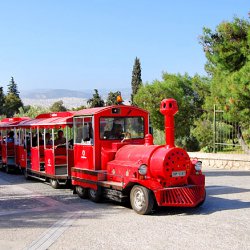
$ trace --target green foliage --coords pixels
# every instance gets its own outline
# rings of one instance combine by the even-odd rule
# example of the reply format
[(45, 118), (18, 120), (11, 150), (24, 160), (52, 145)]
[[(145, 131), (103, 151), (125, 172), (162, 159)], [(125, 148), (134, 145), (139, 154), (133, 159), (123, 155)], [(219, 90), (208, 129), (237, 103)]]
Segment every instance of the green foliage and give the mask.
[(23, 104), (20, 98), (18, 97), (13, 93), (10, 93), (6, 95), (5, 99), (4, 110), (4, 114), (8, 117), (13, 117), (13, 115), (19, 111), (19, 108), (23, 106)]
[(90, 108), (99, 107), (104, 107), (104, 101), (99, 94), (97, 89), (94, 89), (95, 94), (94, 92), (93, 97), (88, 100), (87, 103), (88, 104)]
[(60, 112), (67, 111), (67, 108), (63, 105), (63, 101), (61, 100), (59, 101), (58, 101), (52, 104), (51, 108), (50, 106), (50, 111), (53, 112)]
[(5, 96), (3, 91), (3, 87), (0, 87), (0, 115), (3, 115), (4, 114), (4, 110)]
[[(134, 100), (137, 105), (149, 111), (152, 125), (154, 128), (163, 131), (164, 129), (164, 118), (159, 109), (161, 101), (166, 98), (173, 98), (177, 100), (179, 108), (179, 112), (175, 117), (176, 139), (180, 146), (192, 147), (190, 140), (192, 140), (195, 144), (195, 140), (191, 134), (191, 131), (195, 120), (202, 115), (202, 107), (205, 95), (209, 94), (209, 79), (198, 76), (191, 77), (186, 74), (184, 75), (163, 73), (162, 81), (155, 80), (152, 84), (148, 83), (140, 88), (137, 94), (135, 95)], [(197, 147), (194, 143), (194, 147), (197, 148)]]
[(131, 100), (131, 104), (133, 105), (135, 104), (134, 100), (134, 96), (135, 96), (139, 89), (142, 85), (141, 72), (141, 66), (139, 58), (136, 57), (134, 63), (132, 74), (132, 78), (131, 85), (132, 89)]
[(121, 96), (121, 92), (119, 91), (115, 91), (117, 92), (109, 92), (106, 102), (106, 106), (116, 105), (120, 104), (117, 102), (117, 96)]
[(11, 80), (8, 86), (8, 89), (7, 94), (4, 99), (3, 112), (7, 117), (11, 117), (16, 113), (20, 110), (18, 109), (23, 106), (23, 104), (21, 99), (19, 96), (19, 92), (16, 84), (13, 77), (11, 77)]
[(19, 98), (19, 94), (20, 92), (18, 91), (17, 84), (15, 82), (13, 77), (11, 77), (10, 84), (9, 82), (8, 87), (7, 94), (13, 94)]
[(222, 22), (213, 33), (210, 29), (204, 28), (202, 37), (201, 38), (201, 43), (208, 61), (206, 65), (207, 71), (212, 75), (211, 92), (211, 96), (207, 98), (205, 108), (207, 109), (215, 104), (220, 108), (227, 111), (227, 118), (231, 121), (249, 121), (250, 109), (250, 23), (245, 20), (242, 20), (238, 18), (234, 18), (233, 22)]
[(200, 39), (200, 42), (203, 47), (206, 56), (208, 60), (206, 67), (207, 71), (213, 75), (220, 71), (227, 73), (233, 72), (238, 70), (244, 66), (246, 62), (249, 55), (249, 45), (248, 41), (249, 31), (250, 26), (248, 21), (237, 18), (234, 18), (233, 22), (223, 22), (217, 26), (216, 30), (213, 32), (208, 28), (203, 28), (203, 35)]
[(75, 108), (72, 108), (72, 111), (76, 111), (84, 109), (86, 109), (86, 106), (83, 105)]
[(213, 121), (211, 115), (209, 118), (209, 114), (205, 113), (198, 119), (194, 122), (194, 127), (191, 132), (194, 137), (199, 141), (199, 145), (201, 149), (207, 152), (212, 152), (213, 146)]
[(49, 111), (49, 109), (48, 108), (44, 108), (39, 106), (32, 106), (29, 105), (19, 108), (19, 110), (18, 114), (15, 114), (15, 116), (23, 117), (27, 117), (34, 118), (40, 114), (43, 113), (48, 113)]

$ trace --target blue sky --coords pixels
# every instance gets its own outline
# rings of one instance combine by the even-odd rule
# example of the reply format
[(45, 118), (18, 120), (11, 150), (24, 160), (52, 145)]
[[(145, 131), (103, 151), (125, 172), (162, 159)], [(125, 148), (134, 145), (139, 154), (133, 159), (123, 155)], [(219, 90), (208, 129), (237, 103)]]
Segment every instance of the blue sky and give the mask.
[(173, 1), (167, 0), (83, 0), (0, 0), (0, 86), (6, 87), (12, 75), (21, 90), (48, 88), (58, 88), (78, 90), (101, 88), (116, 90), (130, 87), (133, 64), (136, 56), (141, 60), (143, 82), (151, 82), (156, 79), (161, 79), (162, 72), (177, 73), (193, 75), (197, 73), (205, 76), (204, 65), (206, 60), (198, 39), (204, 26), (213, 29), (223, 21), (232, 21), (234, 16), (247, 19), (250, 5), (248, 0), (212, 0), (208, 1), (194, 0), (177, 0)]

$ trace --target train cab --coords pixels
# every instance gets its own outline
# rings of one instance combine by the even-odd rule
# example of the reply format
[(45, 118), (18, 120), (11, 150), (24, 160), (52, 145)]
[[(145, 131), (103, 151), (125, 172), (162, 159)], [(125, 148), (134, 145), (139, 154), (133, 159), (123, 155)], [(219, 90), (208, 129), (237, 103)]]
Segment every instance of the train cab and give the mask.
[(74, 126), (74, 166), (72, 169), (72, 184), (76, 187), (76, 191), (79, 196), (84, 196), (87, 189), (90, 194), (90, 198), (96, 199), (95, 193), (98, 188), (97, 181), (104, 181), (100, 184), (106, 185), (115, 176), (119, 177), (119, 174), (108, 172), (107, 163), (115, 158), (116, 152), (122, 147), (128, 144), (141, 145), (145, 144), (145, 135), (149, 133), (149, 116), (148, 112), (137, 107), (121, 105), (116, 106), (102, 107), (82, 110), (75, 113), (73, 122)]

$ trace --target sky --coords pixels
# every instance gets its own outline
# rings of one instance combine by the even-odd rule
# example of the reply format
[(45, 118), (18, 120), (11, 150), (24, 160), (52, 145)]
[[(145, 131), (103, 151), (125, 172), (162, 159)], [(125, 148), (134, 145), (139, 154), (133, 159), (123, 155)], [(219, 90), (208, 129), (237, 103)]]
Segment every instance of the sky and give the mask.
[(178, 74), (188, 73), (191, 77), (195, 74), (206, 75), (204, 68), (206, 59), (199, 40), (203, 27), (207, 27), (213, 30), (223, 21), (232, 21), (235, 16), (247, 19), (250, 5), (249, 0), (212, 0), (206, 1), (192, 0), (76, 0), (0, 0), (0, 85), (5, 89), (13, 75), (19, 90), (40, 89), (70, 89), (75, 90), (96, 89), (108, 89), (116, 91), (122, 88), (130, 88), (133, 65), (136, 57), (140, 58), (142, 73), (142, 79), (144, 83), (152, 83), (155, 79), (160, 80), (163, 72)]

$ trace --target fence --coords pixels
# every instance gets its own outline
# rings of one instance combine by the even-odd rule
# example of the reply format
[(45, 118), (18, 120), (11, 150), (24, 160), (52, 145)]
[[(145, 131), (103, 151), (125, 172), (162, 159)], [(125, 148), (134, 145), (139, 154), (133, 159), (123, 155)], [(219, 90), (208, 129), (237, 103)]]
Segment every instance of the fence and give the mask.
[(221, 110), (216, 110), (216, 106), (214, 104), (214, 117), (213, 122), (214, 126), (213, 137), (213, 145), (214, 143), (213, 149), (214, 153), (218, 152), (222, 152), (227, 153), (225, 152), (236, 153), (245, 153), (250, 154), (250, 148), (249, 150), (250, 140), (250, 127), (249, 123), (231, 122), (227, 119), (225, 117), (225, 111)]

